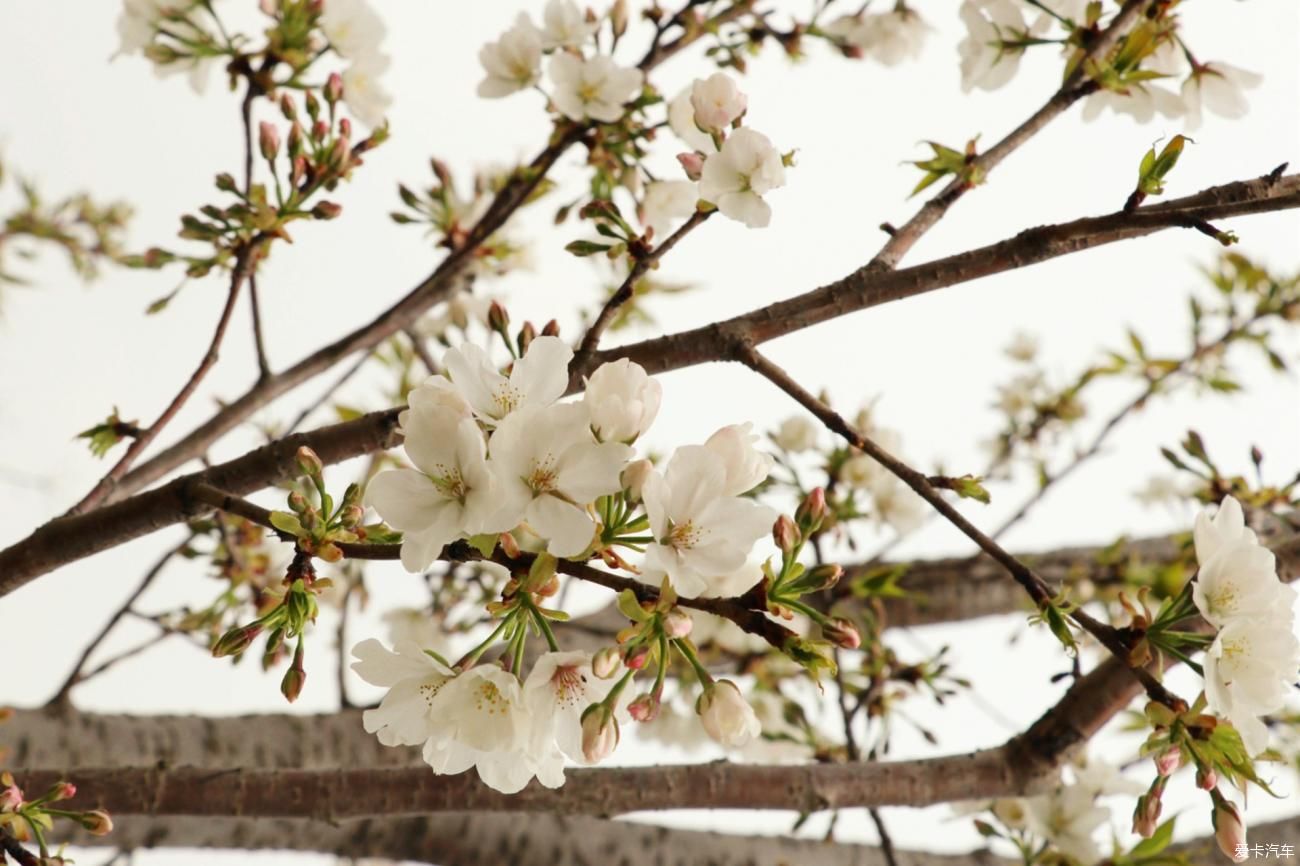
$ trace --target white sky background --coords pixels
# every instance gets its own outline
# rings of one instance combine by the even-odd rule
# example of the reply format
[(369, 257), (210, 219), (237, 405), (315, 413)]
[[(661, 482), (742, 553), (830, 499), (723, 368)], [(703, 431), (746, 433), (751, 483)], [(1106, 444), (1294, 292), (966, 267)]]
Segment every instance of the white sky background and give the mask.
[[(697, 282), (702, 290), (654, 302), (661, 327), (675, 331), (756, 307), (836, 279), (865, 262), (884, 240), (876, 225), (905, 220), (919, 204), (905, 200), (918, 175), (901, 161), (923, 157), (923, 138), (957, 146), (978, 132), (989, 146), (1041, 104), (1059, 81), (1059, 64), (1051, 47), (1032, 52), (1011, 84), (995, 93), (959, 91), (956, 0), (915, 4), (935, 28), (921, 61), (893, 69), (844, 61), (815, 44), (810, 62), (794, 67), (771, 47), (742, 84), (751, 97), (747, 122), (799, 157), (785, 188), (771, 195), (774, 223), (760, 232), (716, 218), (666, 258), (661, 277)], [(770, 354), (813, 389), (825, 387), (846, 411), (877, 395), (879, 421), (903, 432), (905, 458), (960, 474), (983, 466), (979, 442), (996, 432), (993, 387), (1012, 373), (1000, 350), (1019, 329), (1039, 334), (1050, 369), (1070, 377), (1135, 326), (1155, 353), (1186, 345), (1186, 296), (1218, 247), (1195, 232), (1169, 231), (857, 314), (776, 341)], [(549, 124), (535, 92), (493, 102), (476, 99), (477, 49), (507, 27), (520, 7), (539, 12), (543, 2), (390, 2), (380, 5), (388, 19), (393, 136), (332, 198), (345, 206), (343, 219), (297, 227), (294, 245), (278, 247), (259, 280), (272, 367), (280, 369), (385, 308), (429, 272), (437, 259), (418, 229), (392, 225), (396, 182), (427, 185), (429, 155), (442, 157), (462, 179), (476, 166), (529, 159), (543, 144)], [(181, 77), (160, 82), (141, 58), (110, 60), (118, 2), (0, 0), (0, 145), (9, 170), (34, 178), (49, 198), (86, 188), (101, 200), (125, 198), (137, 206), (130, 246), (174, 246), (179, 214), (217, 198), (210, 179), (242, 166), (237, 97), (214, 81), (205, 97), (194, 96)], [(0, 546), (67, 508), (108, 468), (71, 437), (120, 406), (124, 417), (149, 422), (191, 373), (225, 298), (224, 279), (192, 283), (162, 315), (143, 317), (145, 305), (174, 288), (176, 275), (117, 271), (85, 289), (50, 250), (30, 268), (34, 289), (6, 291), (0, 337)], [(1252, 443), (1263, 448), (1272, 478), (1288, 478), (1300, 463), (1300, 402), (1295, 379), (1274, 377), (1251, 356), (1239, 366), (1251, 390), (1233, 398), (1162, 400), (1127, 424), (1106, 456), (1056, 491), (1006, 541), (1015, 548), (1047, 548), (1185, 528), (1191, 517), (1139, 506), (1131, 492), (1165, 467), (1156, 451), (1194, 426), (1226, 465), (1245, 472)], [(1162, 119), (1145, 126), (1111, 115), (1084, 125), (1077, 109), (1047, 128), (966, 198), (907, 257), (912, 264), (1000, 239), (1029, 226), (1116, 210), (1132, 188), (1139, 158), (1152, 141), (1184, 130)], [(1300, 12), (1293, 0), (1185, 3), (1185, 38), (1201, 59), (1223, 59), (1264, 74), (1247, 119), (1233, 124), (1209, 116), (1168, 183), (1168, 197), (1264, 173), (1285, 160), (1300, 162)], [(37, 705), (52, 692), (83, 645), (177, 533), (164, 532), (65, 568), (0, 601), (7, 646), (41, 647), (42, 666), (6, 666), (0, 704)], [(282, 712), (277, 677), (213, 661), (177, 642), (78, 690), (78, 704), (88, 709), (140, 712)], [(916, 632), (930, 648), (949, 641), (982, 698), (1019, 727), (1031, 720), (1061, 691), (1046, 680), (1067, 664), (1048, 641), (1013, 618)], [(723, 424), (749, 419), (768, 430), (794, 407), (771, 387), (741, 368), (712, 365), (664, 375), (665, 403), (651, 440), (659, 448), (698, 441)], [(572, 338), (580, 310), (603, 298), (603, 277), (561, 249), (586, 229), (548, 226), (560, 196), (531, 210), (522, 225), (535, 239), (536, 269), (492, 286), (518, 321), (558, 318)], [(240, 395), (255, 375), (247, 310), (240, 307), (216, 369), (163, 437), (170, 442), (209, 415), (216, 399)], [(919, 701), (909, 712), (937, 730), (945, 753), (1001, 742), (1010, 732), (968, 698), (937, 712)], [(1300, 220), (1294, 212), (1229, 221), (1247, 254), (1286, 271), (1299, 267)], [(940, 825), (944, 812), (888, 810), (898, 845), (959, 849), (976, 843), (967, 821)], [(425, 591), (396, 566), (375, 565), (369, 581), (377, 603), (354, 627), (354, 637), (384, 634), (375, 615), (389, 604), (422, 602)], [(214, 595), (214, 583), (177, 567), (142, 605), (153, 610)], [(329, 711), (336, 700), (324, 634), (298, 711)], [(911, 554), (938, 555), (972, 549), (955, 531), (935, 523), (906, 547)], [(667, 95), (712, 69), (695, 52), (668, 64), (654, 80)], [(993, 526), (1029, 488), (995, 487), (993, 507), (964, 509), (982, 526)], [(337, 371), (291, 394), (275, 417), (289, 417), (314, 398)], [(235, 456), (257, 441), (243, 430), (213, 448), (214, 461)], [(729, 812), (680, 817), (680, 822), (731, 830), (742, 826)], [(923, 753), (919, 739), (900, 726), (896, 757)], [(1096, 419), (1132, 395), (1127, 387), (1106, 389)], [(1204, 798), (1182, 798), (1195, 809), (1184, 829), (1209, 825)], [(1253, 820), (1296, 809), (1251, 799)], [(845, 838), (874, 839), (865, 821), (843, 820)], [(349, 391), (350, 402), (379, 409), (381, 397), (362, 388)], [(126, 627), (110, 647), (124, 648), (149, 634)], [(557, 178), (577, 179), (577, 150), (564, 159)], [(207, 852), (167, 862), (236, 862)], [(659, 164), (667, 174), (675, 144), (664, 136)], [(617, 756), (630, 763), (649, 759), (627, 743)], [(897, 635), (902, 652), (917, 652), (910, 636)]]

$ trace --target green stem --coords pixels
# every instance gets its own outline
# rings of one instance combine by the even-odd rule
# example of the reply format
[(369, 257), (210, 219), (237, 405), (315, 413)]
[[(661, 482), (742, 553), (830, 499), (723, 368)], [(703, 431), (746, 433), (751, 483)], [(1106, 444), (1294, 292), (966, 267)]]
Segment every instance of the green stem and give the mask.
[(497, 639), (503, 630), (515, 619), (516, 611), (512, 610), (483, 642), (460, 659), (454, 667), (456, 670), (463, 671), (474, 665), (481, 656)]
[(705, 667), (701, 664), (688, 638), (676, 638), (671, 641), (680, 654), (684, 657), (694, 670), (702, 685), (709, 685), (713, 684), (713, 679)]

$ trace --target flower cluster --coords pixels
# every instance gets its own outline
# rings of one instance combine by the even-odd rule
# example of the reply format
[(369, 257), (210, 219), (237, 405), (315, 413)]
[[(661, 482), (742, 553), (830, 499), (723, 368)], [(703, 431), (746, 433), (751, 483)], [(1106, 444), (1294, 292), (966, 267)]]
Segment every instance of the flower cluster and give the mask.
[(846, 56), (870, 58), (889, 68), (919, 57), (930, 28), (916, 11), (904, 4), (898, 4), (878, 12), (864, 11), (856, 15), (842, 16), (823, 28), (824, 33), (834, 39)]
[(1295, 636), (1294, 589), (1278, 581), (1274, 554), (1260, 544), (1254, 532), (1246, 526), (1243, 509), (1235, 498), (1226, 497), (1212, 518), (1206, 511), (1197, 516), (1193, 538), (1200, 571), (1193, 588), (1193, 599), (1202, 616), (1219, 630), (1204, 657), (1205, 690), (1210, 709), (1229, 721), (1238, 731), (1249, 754), (1256, 755), (1268, 746), (1268, 730), (1259, 717), (1280, 710), (1300, 668), (1300, 643)]
[[(671, 129), (692, 149), (677, 156), (689, 178), (698, 182), (698, 197), (716, 206), (721, 213), (752, 228), (768, 226), (772, 209), (762, 196), (785, 184), (785, 169), (791, 160), (780, 153), (766, 136), (742, 125), (748, 106), (748, 98), (727, 74), (718, 71), (706, 79), (698, 79), (668, 105), (668, 121)], [(674, 193), (655, 193), (655, 201), (664, 203), (654, 210), (647, 201), (647, 221), (652, 225), (691, 213), (683, 207), (689, 190), (682, 186), (673, 186)], [(655, 185), (647, 193), (648, 201)]]
[[(760, 731), (754, 712), (731, 682), (712, 680), (686, 639), (693, 622), (675, 603), (682, 596), (739, 595), (763, 579), (763, 570), (749, 559), (754, 544), (769, 534), (778, 514), (745, 495), (766, 481), (773, 459), (756, 449), (750, 425), (724, 426), (703, 444), (678, 447), (661, 471), (644, 459), (634, 461), (634, 445), (658, 416), (662, 389), (639, 365), (622, 358), (593, 371), (581, 399), (564, 401), (573, 353), (557, 336), (542, 335), (520, 342), (525, 351), (503, 373), (482, 347), (468, 342), (446, 350), (441, 362), (446, 376), (433, 376), (411, 391), (399, 421), (411, 467), (384, 471), (372, 478), (365, 499), (389, 525), (403, 533), (400, 558), (408, 572), (426, 571), (450, 543), (464, 539), (488, 556), (499, 543), (513, 562), (531, 562), (527, 577), (513, 576), (489, 611), (502, 621), (487, 639), (453, 666), (411, 641), (397, 641), (395, 653), (370, 640), (357, 646), (355, 670), (368, 682), (390, 689), (379, 707), (365, 714), (365, 727), (387, 745), (423, 745), (425, 759), (437, 773), (459, 773), (474, 765), (485, 783), (505, 792), (517, 791), (535, 776), (547, 787), (562, 784), (564, 758), (593, 763), (608, 754), (617, 743), (622, 691), (640, 669), (659, 670), (654, 688), (632, 701), (625, 712), (640, 722), (656, 717), (671, 649), (693, 666), (703, 690), (695, 708), (706, 732), (725, 747), (743, 746)], [(598, 556), (659, 589), (645, 601), (625, 589), (618, 605), (633, 623), (613, 646), (595, 656), (560, 652), (546, 621), (564, 617), (539, 605), (557, 589), (557, 558), (582, 560)], [(553, 649), (523, 678), (523, 643), (529, 631), (541, 629)], [(500, 665), (476, 662), (499, 638), (508, 644)], [(645, 553), (639, 566), (625, 562), (616, 547)], [(545, 551), (521, 560), (520, 545)]]
[(637, 97), (643, 83), (643, 74), (639, 69), (619, 67), (609, 56), (596, 52), (586, 57), (583, 50), (596, 31), (596, 22), (588, 19), (573, 0), (549, 0), (543, 15), (543, 26), (539, 28), (527, 13), (520, 13), (512, 27), (497, 40), (484, 46), (478, 54), (486, 75), (477, 88), (483, 98), (500, 98), (540, 84), (543, 55), (550, 55), (548, 72), (552, 85), (548, 95), (558, 112), (573, 121), (589, 120), (613, 124), (623, 118), (625, 104)]
[[(1226, 63), (1198, 61), (1178, 37), (1176, 19), (1168, 16), (1141, 22), (1087, 73), (1101, 86), (1085, 101), (1084, 120), (1095, 119), (1105, 107), (1146, 123), (1158, 114), (1171, 119), (1183, 119), (1188, 130), (1200, 127), (1205, 110), (1230, 120), (1244, 116), (1248, 107), (1243, 91), (1260, 84), (1260, 76)], [(1032, 45), (1062, 41), (1071, 64), (1077, 56), (1078, 34), (1098, 25), (1085, 0), (1065, 0), (1036, 4), (1042, 12), (1034, 22), (1026, 22), (1021, 5), (1011, 0), (964, 0), (959, 13), (968, 34), (959, 46), (963, 89), (996, 90), (1015, 76), (1021, 55)], [(1064, 39), (1052, 38), (1048, 31), (1054, 26), (1067, 31)], [(1181, 82), (1176, 90), (1164, 85)]]

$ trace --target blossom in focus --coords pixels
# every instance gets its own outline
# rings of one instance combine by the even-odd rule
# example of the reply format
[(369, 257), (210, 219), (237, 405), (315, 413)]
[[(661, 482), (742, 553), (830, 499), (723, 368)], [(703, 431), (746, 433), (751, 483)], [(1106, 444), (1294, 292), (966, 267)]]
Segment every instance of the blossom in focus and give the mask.
[(1223, 499), (1213, 517), (1206, 511), (1199, 512), (1194, 523), (1193, 536), (1197, 560), (1203, 565), (1224, 547), (1240, 543), (1257, 543), (1257, 538), (1253, 530), (1246, 526), (1244, 512), (1239, 502), (1232, 496)]
[(365, 732), (376, 734), (379, 742), (386, 746), (423, 744), (433, 733), (435, 724), (441, 713), (439, 702), (444, 686), (454, 678), (454, 673), (443, 664), (425, 653), (415, 643), (399, 643), (391, 652), (375, 639), (367, 639), (357, 644), (352, 651), (355, 660), (350, 667), (367, 683), (389, 689), (377, 708), (363, 711), (362, 719)]
[(762, 195), (785, 184), (785, 170), (781, 155), (766, 136), (751, 129), (741, 128), (729, 135), (719, 152), (709, 155), (704, 163), (700, 183), (700, 197), (716, 205), (723, 214), (752, 228), (765, 227), (770, 223), (771, 209)]
[(1271, 551), (1252, 540), (1239, 542), (1219, 549), (1217, 553), (1201, 565), (1193, 590), (1193, 600), (1206, 620), (1217, 627), (1222, 627), (1235, 618), (1246, 616), (1256, 617), (1269, 615), (1279, 609), (1289, 610), (1295, 597), (1294, 590), (1280, 582), (1276, 575), (1276, 559)]
[(620, 474), (632, 453), (628, 446), (617, 442), (597, 443), (591, 433), (588, 409), (584, 403), (569, 403), (540, 408), (529, 407), (515, 410), (499, 424), (489, 443), (491, 457), (501, 483), (499, 523), (513, 525), (523, 519), (538, 535), (548, 540), (548, 551), (559, 558), (581, 554), (593, 541), (597, 525), (586, 507), (598, 497), (621, 490)]
[(551, 98), (559, 112), (573, 121), (589, 119), (607, 123), (617, 122), (623, 115), (625, 103), (633, 99), (642, 87), (643, 75), (640, 69), (619, 67), (610, 57), (600, 55), (584, 59), (565, 53), (556, 53), (550, 61), (549, 74), (555, 85)]
[(1005, 47), (1004, 42), (1025, 32), (1025, 21), (1018, 5), (1010, 0), (964, 0), (958, 13), (968, 32), (958, 47), (961, 62), (962, 90), (968, 92), (974, 88), (993, 91), (1004, 85), (1016, 74), (1022, 49)]
[(759, 450), (755, 446), (760, 439), (753, 431), (751, 422), (729, 425), (719, 429), (704, 442), (704, 447), (710, 450), (721, 463), (724, 473), (723, 489), (724, 495), (737, 496), (750, 491), (766, 480), (773, 465), (773, 458), (768, 454)]
[(677, 224), (694, 214), (699, 196), (696, 185), (689, 181), (658, 181), (647, 184), (642, 204), (643, 224), (653, 230), (655, 240), (659, 242), (668, 237)]
[(591, 430), (600, 441), (632, 443), (650, 427), (658, 413), (662, 397), (662, 387), (658, 381), (648, 376), (643, 367), (625, 358), (601, 365), (587, 380), (583, 402), (589, 410)]
[(665, 474), (653, 473), (645, 480), (642, 493), (655, 542), (647, 547), (643, 577), (666, 572), (678, 594), (692, 598), (709, 592), (716, 581), (743, 567), (755, 542), (768, 533), (777, 512), (756, 502), (738, 497), (729, 485), (727, 468), (718, 451), (707, 446), (679, 447), (669, 462)]
[(416, 574), (426, 569), (437, 558), (444, 546), (462, 535), (510, 528), (490, 526), (490, 519), (496, 512), (500, 486), (487, 465), (484, 437), (475, 421), (432, 408), (410, 408), (403, 417), (404, 449), (417, 469), (396, 469), (379, 473), (369, 483), (365, 499), (387, 523), (404, 533), (400, 558), (405, 569)]
[(719, 680), (706, 686), (697, 704), (697, 710), (704, 728), (711, 738), (725, 747), (736, 748), (744, 746), (761, 733), (762, 726), (753, 708), (744, 698), (735, 684), (728, 680)]
[(592, 655), (584, 652), (549, 652), (538, 659), (523, 686), (524, 702), (531, 716), (531, 750), (535, 755), (552, 754), (557, 750), (565, 756), (580, 763), (589, 763), (583, 750), (582, 714), (591, 705), (603, 699), (612, 684), (595, 676), (592, 669)]
[(487, 424), (497, 423), (519, 408), (548, 406), (560, 398), (568, 386), (568, 366), (574, 353), (559, 337), (542, 336), (533, 340), (523, 358), (515, 361), (508, 375), (501, 374), (484, 349), (474, 344), (468, 343), (446, 351), (443, 363), (452, 381), (480, 419)]
[(1204, 656), (1205, 692), (1210, 709), (1227, 719), (1239, 732), (1248, 753), (1254, 756), (1268, 747), (1268, 730), (1259, 717), (1280, 710), (1290, 692), (1300, 663), (1300, 643), (1293, 633), (1293, 616), (1289, 607), (1268, 617), (1242, 617), (1231, 620), (1220, 631)]
[(542, 36), (526, 13), (520, 13), (513, 27), (505, 32), (496, 42), (486, 43), (479, 52), (479, 59), (486, 72), (486, 77), (479, 83), (477, 91), (479, 96), (485, 98), (500, 98), (534, 85), (539, 81), (542, 50)]
[(598, 22), (588, 22), (583, 12), (573, 0), (549, 0), (543, 15), (542, 45), (545, 50), (567, 47), (572, 48), (581, 48), (597, 29)]
[(734, 79), (722, 72), (717, 72), (706, 79), (697, 79), (692, 85), (690, 99), (695, 127), (707, 133), (720, 133), (744, 115), (747, 108), (747, 97), (738, 87)]

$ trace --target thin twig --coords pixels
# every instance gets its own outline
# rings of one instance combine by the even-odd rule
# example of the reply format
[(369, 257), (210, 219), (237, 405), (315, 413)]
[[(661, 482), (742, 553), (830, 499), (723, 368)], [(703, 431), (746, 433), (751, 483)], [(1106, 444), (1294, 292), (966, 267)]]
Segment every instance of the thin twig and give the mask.
[(440, 374), (440, 367), (429, 351), (422, 336), (412, 327), (407, 327), (404, 331), (410, 342), (413, 350), (425, 368), (428, 374), (432, 376)]
[(52, 705), (66, 702), (71, 689), (89, 677), (82, 673), (90, 657), (154, 581), (172, 559), (188, 547), (194, 536), (189, 536), (184, 541), (165, 552), (146, 573), (135, 589), (104, 625), (100, 631), (85, 648), (66, 679), (49, 702)]
[[(247, 197), (251, 192), (253, 181), (254, 153), (254, 140), (252, 128), (252, 107), (257, 97), (264, 92), (250, 72), (247, 82), (247, 88), (241, 103), (241, 118), (243, 134), (244, 158), (244, 192)], [(249, 274), (249, 295), (254, 341), (259, 373), (259, 383), (272, 376), (265, 349), (260, 304), (255, 274)]]
[[(1040, 611), (1053, 603), (1053, 595), (1047, 584), (1030, 568), (973, 525), (930, 484), (926, 476), (906, 465), (855, 429), (842, 417), (750, 345), (740, 344), (734, 347), (734, 358), (767, 379), (807, 409), (829, 429), (882, 465), (914, 491), (987, 554), (1005, 568), (1022, 587)], [(1097, 620), (1080, 609), (1075, 609), (1068, 616), (1128, 666), (1151, 698), (1171, 707), (1185, 708), (1185, 702), (1169, 691), (1144, 668), (1127, 663), (1131, 647), (1120, 631)]]

